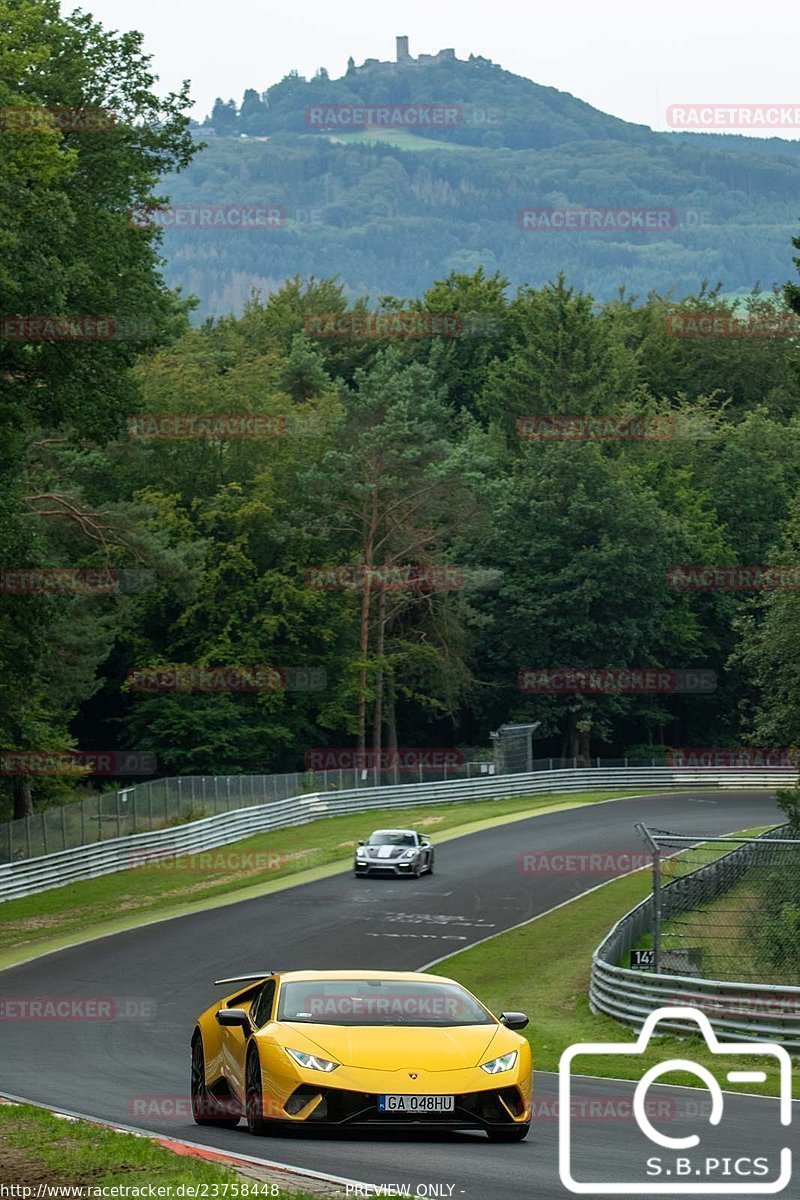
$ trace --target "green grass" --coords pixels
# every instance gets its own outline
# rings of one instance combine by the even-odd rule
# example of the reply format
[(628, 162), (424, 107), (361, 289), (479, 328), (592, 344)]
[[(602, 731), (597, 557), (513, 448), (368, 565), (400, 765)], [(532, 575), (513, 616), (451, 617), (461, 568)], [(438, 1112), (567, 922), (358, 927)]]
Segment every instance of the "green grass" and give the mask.
[(233, 902), (336, 873), (349, 864), (357, 841), (379, 825), (418, 828), (434, 841), (547, 811), (556, 811), (611, 798), (648, 793), (631, 789), (557, 796), (519, 797), (375, 811), (320, 819), (301, 826), (264, 833), (194, 856), (183, 856), (79, 882), (0, 905), (0, 967), (95, 936), (118, 931), (168, 916), (182, 915), (219, 904)]
[(449, 152), (474, 152), (485, 148), (430, 139), (404, 130), (375, 129), (332, 135), (330, 140), (342, 144), (361, 143), (371, 144), (384, 143), (406, 151), (416, 152), (426, 150), (433, 150)]
[[(678, 918), (665, 922), (662, 929), (662, 947), (666, 950), (687, 946), (701, 949), (704, 975), (715, 979), (749, 981), (753, 983), (800, 986), (800, 965), (796, 960), (784, 964), (784, 969), (765, 965), (754, 929), (758, 914), (764, 903), (764, 896), (753, 881), (746, 881), (725, 892), (715, 900), (705, 903), (701, 909), (682, 912)], [(709, 860), (702, 852), (695, 851), (687, 869), (694, 869)], [(651, 948), (653, 935), (648, 934), (637, 942), (637, 948)], [(749, 831), (749, 836), (758, 836), (765, 829)]]
[[(255, 1186), (252, 1181), (223, 1166), (174, 1153), (149, 1139), (110, 1130), (88, 1123), (59, 1118), (44, 1110), (28, 1105), (0, 1104), (0, 1182), (35, 1189), (40, 1184), (99, 1187), (116, 1185), (170, 1188), (158, 1194), (168, 1200), (180, 1184), (211, 1184), (206, 1194), (214, 1196), (213, 1185), (220, 1185), (218, 1195), (223, 1195), (223, 1185), (228, 1185), (227, 1195), (233, 1200)], [(261, 1195), (270, 1195), (277, 1200), (313, 1200), (307, 1192), (270, 1191), (267, 1185), (261, 1183)]]
[[(451, 957), (432, 968), (432, 972), (459, 980), (496, 1012), (511, 1008), (528, 1012), (532, 1021), (526, 1033), (533, 1048), (535, 1068), (557, 1072), (561, 1054), (567, 1047), (580, 1042), (634, 1042), (635, 1031), (605, 1015), (591, 1013), (588, 1000), (591, 955), (619, 918), (650, 894), (651, 878), (649, 869), (608, 883), (551, 913)], [(572, 1070), (586, 1075), (637, 1080), (646, 1068), (673, 1057), (689, 1058), (712, 1069), (718, 1078), (722, 1069), (757, 1069), (760, 1060), (746, 1053), (735, 1061), (712, 1055), (700, 1039), (670, 1035), (654, 1038), (643, 1055), (634, 1057), (595, 1055), (577, 1060)], [(763, 1084), (737, 1085), (737, 1090), (775, 1095), (775, 1079)], [(699, 1085), (696, 1076), (675, 1074), (664, 1076), (663, 1082)], [(800, 1076), (795, 1072), (794, 1095), (800, 1098)]]
[[(702, 910), (682, 913), (679, 919), (664, 923), (662, 934), (662, 945), (665, 950), (685, 946), (701, 948), (704, 973), (714, 979), (747, 980), (762, 983), (784, 983), (796, 984), (796, 980), (767, 978), (758, 962), (757, 945), (752, 936), (752, 922), (763, 900), (762, 896), (750, 885), (732, 889), (717, 900), (705, 904)], [(713, 930), (722, 931), (721, 937)]]

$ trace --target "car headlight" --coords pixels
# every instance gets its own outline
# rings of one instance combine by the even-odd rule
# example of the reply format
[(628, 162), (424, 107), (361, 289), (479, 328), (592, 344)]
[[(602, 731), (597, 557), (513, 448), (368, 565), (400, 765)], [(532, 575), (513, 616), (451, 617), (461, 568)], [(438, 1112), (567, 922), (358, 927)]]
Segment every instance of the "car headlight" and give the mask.
[(416, 856), (417, 852), (414, 848), (405, 852), (401, 856), (400, 861), (407, 861), (412, 859)]
[(498, 1057), (486, 1063), (482, 1064), (482, 1069), (489, 1074), (493, 1075), (513, 1069), (519, 1053), (515, 1050)]
[(303, 1068), (317, 1070), (328, 1073), (336, 1069), (339, 1064), (325, 1059), (318, 1056), (286, 1048), (287, 1054)]
[(367, 859), (367, 854), (366, 850), (362, 849), (356, 849), (356, 858), (361, 859)]

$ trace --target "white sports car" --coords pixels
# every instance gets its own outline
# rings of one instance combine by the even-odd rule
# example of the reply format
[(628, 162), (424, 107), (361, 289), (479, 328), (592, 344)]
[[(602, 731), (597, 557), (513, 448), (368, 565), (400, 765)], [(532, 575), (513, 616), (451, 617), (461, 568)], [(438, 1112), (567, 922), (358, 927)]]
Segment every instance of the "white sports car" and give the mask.
[(356, 877), (382, 874), (417, 877), (434, 872), (434, 850), (427, 838), (412, 830), (383, 829), (374, 831), (366, 842), (360, 842), (354, 857), (354, 873)]

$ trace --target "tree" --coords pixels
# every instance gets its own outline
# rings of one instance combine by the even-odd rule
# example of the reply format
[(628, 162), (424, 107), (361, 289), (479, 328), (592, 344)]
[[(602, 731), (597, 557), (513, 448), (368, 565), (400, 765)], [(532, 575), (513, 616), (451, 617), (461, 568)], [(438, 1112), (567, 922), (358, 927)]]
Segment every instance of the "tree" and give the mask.
[(311, 341), (305, 335), (299, 334), (293, 338), (291, 348), (280, 369), (279, 381), (283, 390), (296, 402), (306, 401), (330, 388), (331, 381), (325, 369), (324, 360)]
[[(794, 282), (790, 282), (785, 285), (784, 293), (786, 301), (793, 312), (800, 313), (800, 286)], [(800, 251), (800, 237), (796, 237), (792, 239), (792, 244), (795, 249)], [(800, 271), (800, 256), (793, 257), (793, 262), (799, 273)]]
[(511, 354), (490, 366), (479, 407), (486, 419), (498, 422), (514, 437), (514, 421), (527, 415), (590, 415), (617, 412), (634, 398), (637, 375), (635, 361), (606, 323), (595, 314), (592, 297), (573, 291), (560, 275), (556, 282), (538, 291), (525, 287), (508, 308), (513, 340)]
[[(376, 707), (374, 738), (379, 741), (381, 730), (387, 626), (405, 607), (419, 602), (428, 590), (411, 584), (408, 589), (393, 584), (389, 595), (374, 574), (434, 563), (463, 518), (464, 499), (453, 469), (451, 420), (430, 370), (416, 363), (403, 367), (397, 349), (380, 352), (372, 369), (356, 372), (355, 389), (347, 398), (336, 447), (325, 453), (310, 475), (320, 497), (328, 497), (329, 523), (339, 545), (352, 555), (351, 563), (364, 570), (358, 603), (357, 732), (360, 751), (365, 749), (368, 700), (374, 696)], [(370, 675), (376, 677), (375, 691), (370, 692)]]
[(233, 99), (224, 102), (219, 97), (215, 101), (210, 119), (211, 126), (219, 136), (232, 136), (238, 132), (239, 116), (236, 105)]
[(496, 686), (498, 711), (522, 720), (542, 719), (545, 737), (562, 730), (562, 754), (588, 758), (591, 736), (606, 741), (618, 722), (636, 723), (638, 707), (649, 700), (621, 695), (526, 695), (519, 690), (520, 673), (528, 669), (680, 667), (690, 647), (676, 612), (676, 600), (664, 586), (668, 565), (680, 556), (681, 530), (627, 464), (609, 457), (597, 445), (527, 446), (513, 467), (486, 479), (484, 496), (493, 526), (482, 556), (501, 572), (500, 590), (487, 593), (482, 608), (489, 620), (478, 647), (484, 671)]
[[(754, 705), (750, 711), (748, 724), (757, 744), (774, 747), (796, 746), (800, 724), (800, 681), (797, 676), (796, 666), (800, 652), (800, 594), (794, 586), (769, 591), (754, 599), (739, 621), (740, 644), (731, 655), (731, 665), (743, 665), (754, 691)], [(790, 572), (796, 572), (800, 553), (800, 492), (793, 501), (776, 563), (785, 565)]]
[[(188, 127), (186, 89), (161, 99), (152, 91), (153, 77), (138, 34), (107, 33), (85, 13), (62, 18), (55, 0), (0, 3), (0, 106), (5, 114), (19, 109), (20, 119), (0, 124), (0, 151), (5, 165), (0, 185), (0, 221), (3, 261), (0, 271), (0, 312), (27, 317), (66, 317), (99, 321), (100, 338), (40, 336), (25, 325), (0, 342), (0, 502), (6, 518), (1, 557), (6, 569), (93, 565), (98, 552), (106, 565), (119, 565), (115, 554), (125, 542), (112, 534), (113, 525), (75, 484), (74, 468), (85, 444), (96, 448), (117, 434), (136, 403), (132, 371), (139, 346), (115, 334), (115, 322), (134, 313), (155, 341), (180, 309), (158, 275), (158, 236), (129, 219), (129, 211), (151, 203), (160, 174), (186, 167), (194, 150)], [(79, 597), (4, 593), (0, 597), (0, 656), (4, 685), (0, 690), (0, 742), (8, 747), (46, 749), (70, 746), (69, 723), (79, 705), (97, 687), (93, 672), (110, 647), (109, 612), (99, 613)], [(30, 811), (32, 781), (21, 777), (15, 780), (14, 805), (17, 816)], [(55, 444), (72, 460), (68, 484), (50, 456)], [(101, 114), (108, 128), (82, 128), (80, 113)], [(75, 631), (85, 633), (82, 661), (76, 659)], [(51, 123), (46, 114), (55, 109), (68, 118)], [(25, 124), (35, 116), (41, 127)]]
[(461, 328), (458, 337), (433, 339), (427, 361), (445, 388), (447, 398), (454, 409), (477, 413), (480, 394), (485, 382), (488, 363), (507, 357), (511, 340), (511, 328), (505, 294), (509, 282), (498, 273), (488, 277), (480, 267), (473, 275), (452, 272), (446, 280), (438, 282), (424, 293), (420, 308), (428, 312), (455, 314), (460, 318)]

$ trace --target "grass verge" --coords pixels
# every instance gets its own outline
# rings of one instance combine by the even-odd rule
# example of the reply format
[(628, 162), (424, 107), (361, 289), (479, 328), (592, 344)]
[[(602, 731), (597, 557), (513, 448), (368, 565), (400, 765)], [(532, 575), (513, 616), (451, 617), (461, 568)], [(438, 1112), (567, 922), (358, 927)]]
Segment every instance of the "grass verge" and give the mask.
[[(56, 1116), (34, 1106), (0, 1103), (0, 1182), (31, 1189), (28, 1195), (35, 1196), (39, 1185), (101, 1188), (121, 1184), (128, 1188), (153, 1186), (163, 1190), (157, 1193), (167, 1200), (175, 1196), (174, 1189), (181, 1185), (209, 1185), (204, 1195), (223, 1195), (223, 1185), (227, 1185), (226, 1195), (235, 1200), (237, 1196), (253, 1195), (256, 1185), (252, 1179), (226, 1167), (175, 1153), (147, 1138), (106, 1129), (92, 1124)], [(261, 1182), (258, 1186), (260, 1196), (268, 1195), (277, 1200), (319, 1200), (308, 1192), (288, 1192), (279, 1186)], [(212, 1185), (220, 1185), (216, 1194)]]
[[(688, 945), (701, 950), (704, 973), (710, 978), (787, 986), (800, 986), (800, 963), (790, 947), (774, 962), (766, 956), (765, 949), (775, 950), (775, 941), (763, 913), (765, 898), (762, 890), (752, 882), (742, 884), (727, 891), (719, 898), (706, 903), (702, 909), (682, 912), (679, 917), (664, 924), (662, 931), (662, 947), (667, 950)], [(637, 943), (637, 948), (651, 948), (653, 936), (649, 934)]]
[(339, 136), (332, 135), (329, 140), (343, 144), (387, 144), (406, 151), (417, 152), (428, 150), (442, 151), (450, 153), (464, 152), (473, 154), (480, 148), (468, 144), (448, 142), (426, 137), (403, 130), (379, 128), (349, 132), (344, 132)]
[(168, 917), (188, 914), (223, 903), (232, 903), (336, 873), (351, 863), (354, 846), (374, 828), (386, 822), (395, 827), (420, 828), (435, 842), (541, 813), (558, 811), (613, 798), (649, 793), (631, 789), (557, 796), (551, 795), (420, 806), (323, 818), (301, 826), (259, 834), (211, 851), (176, 857), (60, 887), (0, 905), (0, 969), (47, 951)]
[[(516, 1008), (530, 1013), (532, 1023), (526, 1033), (532, 1046), (537, 1070), (557, 1071), (561, 1054), (567, 1047), (580, 1042), (634, 1042), (635, 1031), (604, 1015), (591, 1013), (588, 997), (591, 958), (594, 951), (618, 919), (648, 895), (651, 889), (650, 871), (645, 870), (608, 883), (546, 915), (453, 956), (432, 968), (431, 972), (457, 979), (482, 999), (494, 1012)], [(757, 1069), (764, 1061), (746, 1053), (733, 1059), (712, 1055), (701, 1039), (670, 1035), (654, 1038), (643, 1055), (633, 1057), (605, 1055), (576, 1059), (573, 1072), (601, 1077), (638, 1080), (646, 1069), (672, 1057), (687, 1058), (712, 1070), (718, 1079), (722, 1071)], [(777, 1095), (775, 1077), (762, 1084), (737, 1084), (737, 1090), (766, 1095)], [(699, 1086), (695, 1075), (676, 1073), (664, 1076), (661, 1082)], [(800, 1099), (800, 1074), (794, 1072), (793, 1094)]]

